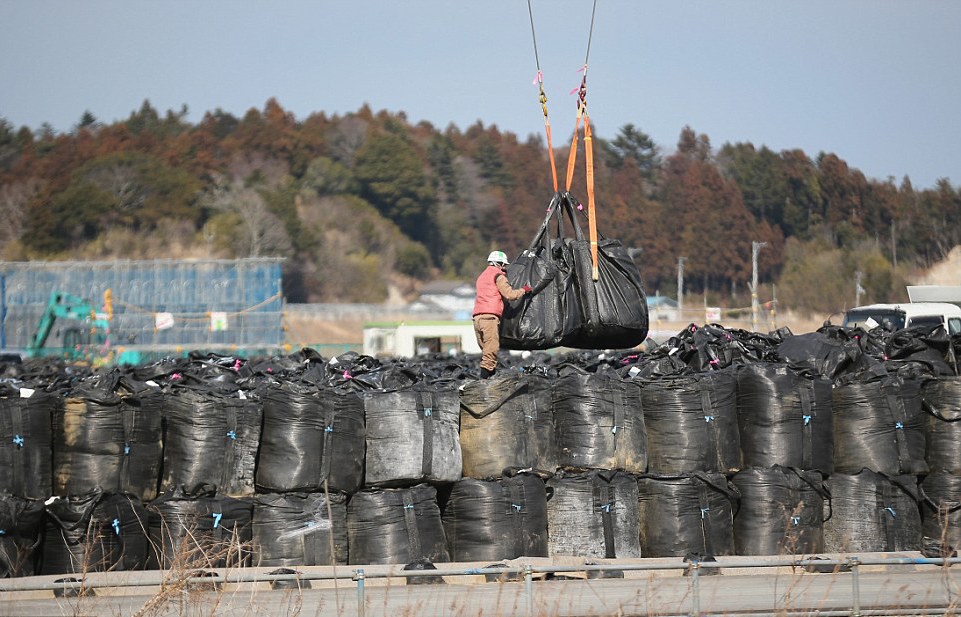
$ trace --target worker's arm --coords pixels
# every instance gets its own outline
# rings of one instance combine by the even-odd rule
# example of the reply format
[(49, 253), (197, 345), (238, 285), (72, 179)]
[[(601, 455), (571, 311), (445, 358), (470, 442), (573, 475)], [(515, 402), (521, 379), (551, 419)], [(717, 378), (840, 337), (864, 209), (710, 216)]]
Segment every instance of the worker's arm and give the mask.
[(510, 301), (518, 299), (522, 297), (531, 290), (528, 285), (520, 289), (512, 288), (507, 279), (506, 275), (502, 274), (498, 274), (495, 278), (495, 283), (498, 290), (505, 299)]

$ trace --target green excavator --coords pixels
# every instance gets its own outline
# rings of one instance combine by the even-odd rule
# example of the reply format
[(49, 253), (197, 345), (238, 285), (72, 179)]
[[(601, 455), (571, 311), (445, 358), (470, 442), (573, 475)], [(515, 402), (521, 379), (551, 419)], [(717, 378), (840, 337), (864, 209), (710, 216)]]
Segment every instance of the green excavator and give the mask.
[(99, 312), (86, 300), (65, 292), (53, 291), (36, 329), (27, 346), (26, 353), (27, 358), (52, 357), (59, 357), (69, 361), (96, 363), (106, 360), (110, 354), (110, 321), (112, 314), (110, 290), (104, 292), (104, 305)]

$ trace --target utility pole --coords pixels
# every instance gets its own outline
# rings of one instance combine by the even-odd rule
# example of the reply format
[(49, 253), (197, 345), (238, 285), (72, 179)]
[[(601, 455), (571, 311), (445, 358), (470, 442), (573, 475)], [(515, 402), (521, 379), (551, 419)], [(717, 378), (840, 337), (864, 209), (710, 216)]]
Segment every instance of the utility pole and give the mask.
[(855, 307), (860, 306), (860, 300), (861, 296), (865, 291), (862, 285), (863, 275), (863, 271), (856, 271), (855, 276), (856, 291)]
[(678, 257), (677, 276), (677, 301), (678, 315), (681, 321), (683, 321), (683, 305), (684, 301), (683, 299), (684, 293), (683, 289), (684, 279), (684, 262), (686, 261), (686, 257)]
[(752, 329), (756, 332), (758, 328), (758, 296), (757, 292), (758, 280), (758, 256), (759, 250), (768, 244), (765, 242), (754, 241), (752, 244), (752, 280), (751, 287), (752, 311)]
[(6, 349), (6, 340), (5, 323), (7, 311), (6, 300), (6, 273), (0, 273), (0, 349)]

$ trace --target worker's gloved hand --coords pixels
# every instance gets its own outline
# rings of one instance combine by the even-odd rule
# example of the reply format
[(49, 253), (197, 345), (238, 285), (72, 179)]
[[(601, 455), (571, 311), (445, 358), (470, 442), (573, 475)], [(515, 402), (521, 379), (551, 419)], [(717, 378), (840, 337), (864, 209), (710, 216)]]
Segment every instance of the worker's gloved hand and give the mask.
[(529, 285), (524, 285), (522, 288), (525, 293), (528, 294), (532, 293), (533, 290), (531, 286)]

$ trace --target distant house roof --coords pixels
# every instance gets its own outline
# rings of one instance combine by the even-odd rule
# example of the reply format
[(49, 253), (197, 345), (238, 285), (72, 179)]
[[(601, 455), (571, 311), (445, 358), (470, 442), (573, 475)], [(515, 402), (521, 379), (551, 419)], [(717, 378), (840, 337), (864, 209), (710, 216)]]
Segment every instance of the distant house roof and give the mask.
[(656, 295), (654, 296), (647, 296), (646, 300), (649, 308), (656, 308), (661, 307), (664, 308), (677, 308), (678, 305), (676, 300), (666, 296)]
[(454, 281), (436, 280), (425, 284), (421, 289), (421, 295), (442, 295), (473, 296), (475, 292), (474, 286), (463, 281)]

